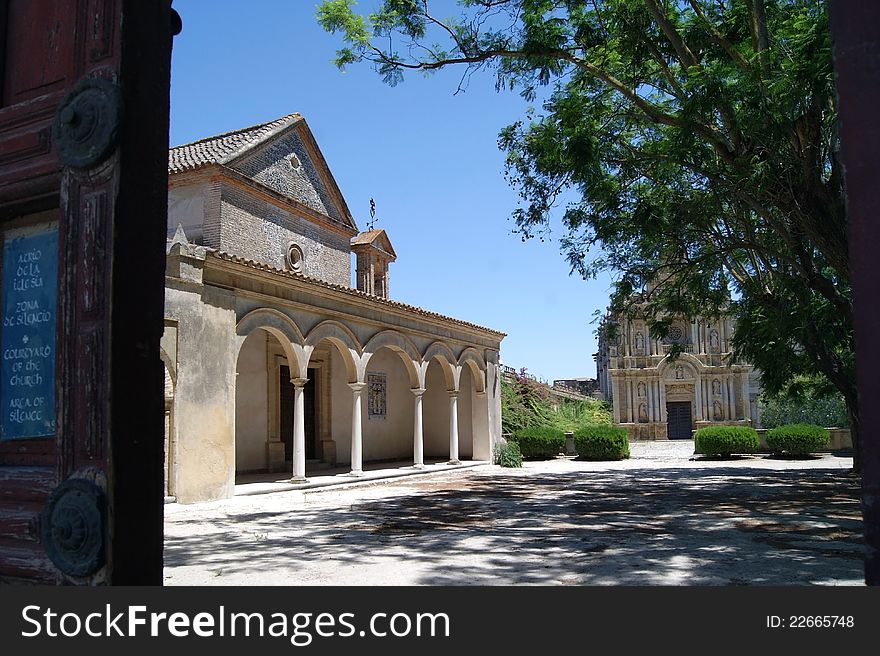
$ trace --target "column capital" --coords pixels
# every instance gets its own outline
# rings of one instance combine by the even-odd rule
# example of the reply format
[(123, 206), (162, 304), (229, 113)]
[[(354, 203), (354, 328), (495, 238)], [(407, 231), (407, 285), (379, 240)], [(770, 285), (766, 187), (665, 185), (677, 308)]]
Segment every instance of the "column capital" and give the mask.
[(420, 397), (425, 393), (426, 389), (424, 388), (411, 388), (410, 390), (416, 397)]
[(447, 390), (447, 392), (450, 398), (458, 398), (459, 392), (459, 390)]
[(481, 399), (486, 397), (488, 393), (484, 390), (480, 391), (475, 391), (474, 393), (476, 397), (476, 398)]
[(306, 378), (291, 378), (291, 382), (295, 387), (300, 388), (304, 387), (310, 380)]
[(367, 383), (363, 382), (347, 383), (347, 385), (351, 388), (353, 392), (357, 393), (362, 392), (365, 387), (366, 387)]

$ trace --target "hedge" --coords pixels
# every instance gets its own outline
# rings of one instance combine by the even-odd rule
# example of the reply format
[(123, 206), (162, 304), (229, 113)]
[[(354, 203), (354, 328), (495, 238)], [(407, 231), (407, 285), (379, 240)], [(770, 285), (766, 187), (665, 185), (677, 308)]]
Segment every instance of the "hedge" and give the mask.
[(629, 449), (627, 430), (620, 427), (604, 426), (600, 425), (581, 428), (574, 432), (573, 437), (575, 448), (580, 458), (591, 460), (618, 460), (628, 458), (630, 454)]
[(512, 441), (518, 444), (523, 457), (528, 458), (551, 458), (555, 457), (564, 450), (565, 436), (563, 431), (549, 426), (544, 426), (520, 429), (513, 434)]
[(493, 452), (494, 458), (494, 464), (509, 468), (517, 468), (522, 467), (522, 455), (519, 447), (517, 443), (512, 441), (506, 441), (508, 442), (495, 444)]
[(829, 431), (819, 426), (811, 424), (790, 424), (767, 430), (766, 439), (767, 446), (772, 453), (781, 455), (802, 456), (828, 448), (830, 440)]
[(727, 457), (733, 454), (745, 454), (757, 452), (760, 442), (758, 435), (754, 428), (745, 426), (711, 426), (697, 430), (694, 437), (696, 453), (708, 455), (718, 455)]

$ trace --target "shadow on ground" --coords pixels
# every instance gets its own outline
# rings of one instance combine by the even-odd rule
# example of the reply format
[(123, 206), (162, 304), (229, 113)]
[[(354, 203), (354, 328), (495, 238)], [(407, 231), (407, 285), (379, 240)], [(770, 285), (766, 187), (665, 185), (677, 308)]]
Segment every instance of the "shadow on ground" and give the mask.
[(341, 506), (305, 504), (280, 512), (227, 512), (209, 521), (175, 517), (165, 541), (166, 574), (185, 567), (203, 568), (206, 576), (221, 577), (215, 583), (256, 581), (264, 584), (266, 571), (277, 571), (276, 584), (376, 584), (375, 577), (354, 581), (352, 572), (388, 569), (384, 582), (395, 584), (464, 585), (551, 584), (596, 585), (789, 585), (859, 583), (862, 578), (863, 546), (858, 477), (843, 469), (819, 469), (774, 471), (722, 466), (711, 469), (636, 469), (616, 471), (550, 473), (494, 472), (490, 475), (469, 475), (451, 480), (407, 482), (393, 496)]

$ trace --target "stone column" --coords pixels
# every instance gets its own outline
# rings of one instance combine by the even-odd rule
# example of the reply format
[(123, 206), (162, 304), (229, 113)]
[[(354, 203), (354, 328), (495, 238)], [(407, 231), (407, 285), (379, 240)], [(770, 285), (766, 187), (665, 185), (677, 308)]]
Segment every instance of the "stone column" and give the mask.
[(627, 390), (628, 410), (627, 414), (629, 423), (634, 423), (633, 396), (633, 385), (631, 379), (627, 378), (626, 384)]
[(422, 406), (422, 398), (426, 388), (416, 388), (411, 390), (415, 397), (414, 414), (414, 468), (424, 468), (423, 445), (423, 429)]
[(290, 482), (297, 483), (307, 482), (305, 474), (305, 444), (304, 421), (304, 387), (309, 380), (301, 377), (290, 380), (294, 386), (294, 416), (293, 439), (293, 470)]
[(456, 464), (460, 464), (459, 455), (458, 417), (457, 405), (458, 391), (449, 391), (450, 403), (450, 459), (448, 464), (452, 465)]
[(722, 390), (723, 393), (722, 400), (726, 408), (725, 417), (728, 421), (734, 419), (732, 412), (730, 401), (730, 391), (731, 387), (730, 382), (730, 376), (724, 376), (723, 381), (724, 386)]
[(703, 382), (701, 374), (697, 373), (695, 380), (695, 401), (696, 421), (703, 421)]
[(363, 476), (362, 463), (362, 416), (361, 399), (366, 383), (358, 382), (348, 384), (353, 393), (353, 398), (351, 432), (351, 476)]
[(612, 393), (613, 420), (615, 424), (621, 423), (621, 418), (620, 407), (622, 398), (622, 394), (619, 383), (619, 377), (611, 377)]
[(660, 383), (659, 379), (655, 379), (657, 380), (652, 381), (653, 397), (654, 411), (654, 421), (659, 422), (661, 417), (660, 412), (660, 396), (659, 387)]
[(665, 423), (668, 421), (667, 414), (665, 399), (666, 399), (665, 390), (665, 386), (662, 378), (659, 383), (660, 393), (660, 413), (661, 423)]
[(714, 420), (713, 411), (713, 404), (712, 383), (711, 376), (706, 378), (706, 382), (703, 395), (705, 415), (706, 420), (710, 421)]
[(749, 380), (748, 371), (741, 372), (742, 382), (743, 412), (743, 417), (745, 420), (752, 421), (749, 393)]

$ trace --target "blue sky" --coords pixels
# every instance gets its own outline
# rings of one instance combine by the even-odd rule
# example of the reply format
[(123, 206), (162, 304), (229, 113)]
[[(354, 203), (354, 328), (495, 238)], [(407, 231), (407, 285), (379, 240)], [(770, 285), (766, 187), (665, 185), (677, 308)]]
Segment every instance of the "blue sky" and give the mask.
[(397, 87), (388, 87), (368, 65), (354, 65), (343, 74), (331, 62), (341, 40), (323, 31), (314, 19), (314, 0), (176, 0), (174, 6), (183, 18), (183, 32), (175, 38), (172, 63), (171, 142), (175, 145), (299, 112), (307, 121), (361, 230), (369, 219), (369, 198), (375, 198), (377, 226), (386, 229), (399, 257), (390, 269), (390, 298), (506, 332), (501, 355), (503, 362), (547, 380), (595, 375), (593, 311), (606, 307), (611, 277), (588, 281), (570, 275), (555, 238), (542, 244), (537, 238), (526, 242), (512, 233), (510, 215), (518, 199), (503, 177), (503, 154), (496, 145), (498, 130), (523, 117), (528, 104), (515, 92), (495, 93), (492, 74), (474, 76), (465, 93), (454, 94), (463, 70), (453, 69), (429, 76), (410, 75)]

